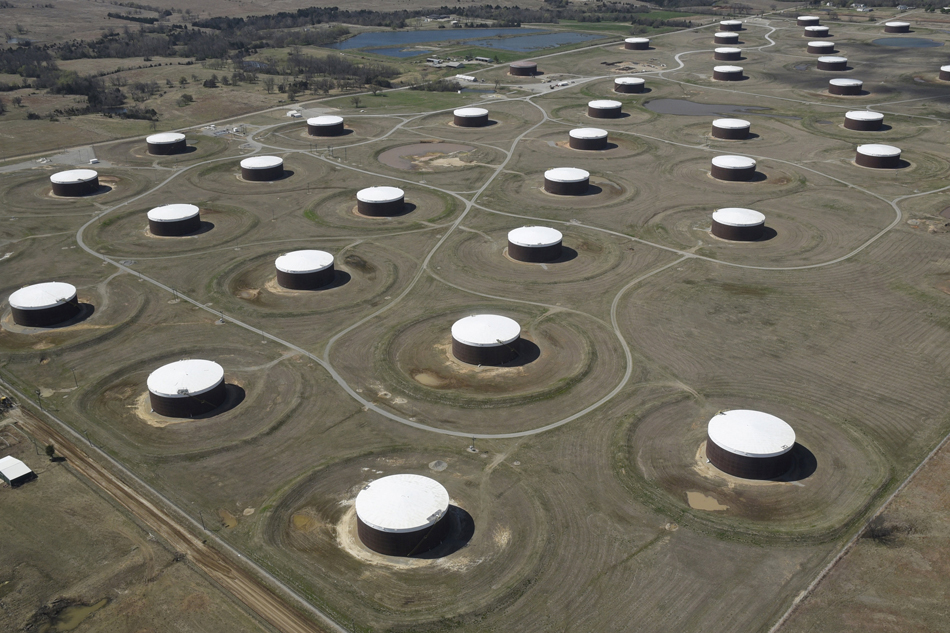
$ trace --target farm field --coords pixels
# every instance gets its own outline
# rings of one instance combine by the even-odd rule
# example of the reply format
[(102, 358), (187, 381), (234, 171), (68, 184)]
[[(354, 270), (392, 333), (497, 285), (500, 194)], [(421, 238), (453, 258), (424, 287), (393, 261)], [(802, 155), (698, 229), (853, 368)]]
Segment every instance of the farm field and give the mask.
[[(942, 44), (927, 48), (881, 46), (882, 24), (825, 22), (848, 71), (820, 71), (794, 18), (748, 19), (739, 33), (740, 61), (714, 61), (713, 26), (653, 36), (648, 50), (624, 50), (622, 41), (536, 57), (538, 75), (513, 76), (507, 63), (472, 70), (484, 92), (387, 91), (285, 104), (243, 102), (247, 115), (223, 108), (213, 130), (210, 98), (201, 122), (182, 122), (188, 151), (166, 156), (149, 154), (144, 135), (79, 147), (5, 162), (0, 174), (0, 379), (35, 414), (51, 413), (277, 582), (277, 591), (303, 600), (349, 631), (772, 631), (834, 630), (853, 620), (852, 605), (876, 605), (862, 620), (872, 630), (926, 630), (943, 615), (942, 599), (902, 606), (891, 591), (904, 575), (873, 584), (853, 579), (890, 565), (938, 575), (945, 504), (927, 502), (948, 461), (943, 449), (877, 519), (880, 507), (950, 432), (950, 318), (948, 82), (939, 78), (950, 36), (915, 23), (906, 36)], [(453, 537), (430, 555), (401, 558), (372, 552), (359, 538), (353, 499), (370, 481), (392, 474), (424, 474), (445, 486), (456, 514)], [(792, 468), (781, 477), (758, 482), (728, 475), (708, 462), (706, 425), (719, 411), (754, 408), (781, 417), (795, 430)], [(194, 418), (169, 418), (152, 411), (146, 380), (157, 367), (185, 358), (214, 360), (225, 369), (226, 404)], [(465, 316), (488, 313), (508, 316), (520, 325), (517, 360), (496, 367), (461, 362), (453, 351), (452, 324)], [(18, 288), (47, 280), (74, 284), (82, 314), (60, 327), (32, 328), (16, 322), (8, 297)], [(86, 593), (45, 576), (36, 600), (0, 614), (15, 628), (37, 621), (61, 595), (88, 605), (127, 586), (121, 541), (104, 559), (108, 569)], [(301, 249), (321, 249), (334, 257), (333, 282), (317, 290), (293, 290), (278, 283), (277, 257)], [(58, 465), (20, 489), (0, 488), (0, 505), (56, 516), (29, 495), (62, 497), (78, 487), (92, 505), (105, 503)], [(514, 259), (507, 232), (536, 224), (562, 232), (562, 256), (544, 264)], [(181, 202), (200, 208), (201, 228), (183, 237), (155, 236), (146, 215), (152, 208)], [(724, 208), (752, 208), (766, 217), (760, 238), (741, 242), (713, 235), (712, 212)], [(356, 194), (374, 185), (402, 188), (406, 204), (389, 218), (362, 213)], [(97, 170), (99, 189), (78, 198), (52, 194), (50, 175), (72, 167)], [(206, 605), (222, 628), (264, 627), (209, 584)], [(548, 192), (544, 172), (557, 167), (584, 169), (590, 184), (580, 196)], [(867, 144), (897, 146), (901, 153), (893, 168), (859, 166), (855, 148)], [(724, 155), (755, 159), (749, 181), (714, 178), (712, 159)], [(239, 163), (252, 155), (280, 157), (280, 176), (255, 182)], [(751, 134), (741, 141), (713, 137), (712, 121), (724, 117), (749, 120)], [(602, 150), (572, 149), (569, 131), (601, 127), (608, 135)], [(879, 111), (885, 123), (877, 132), (845, 128), (846, 111)], [(339, 137), (310, 136), (306, 119), (339, 115), (346, 126)], [(82, 627), (121, 622), (123, 598), (100, 607)], [(463, 128), (452, 112), (462, 106), (486, 108), (488, 125)], [(859, 95), (830, 95), (829, 78), (862, 78)], [(619, 100), (621, 117), (592, 118), (588, 101)], [(158, 544), (147, 548), (179, 574), (198, 574)], [(626, 75), (645, 79), (644, 93), (617, 93), (613, 80)], [(169, 609), (185, 596), (157, 597), (140, 587), (149, 609)], [(742, 81), (717, 81), (714, 66), (741, 64)], [(0, 577), (0, 597), (27, 590), (23, 579)], [(30, 554), (30, 543), (16, 541), (2, 556), (17, 561)], [(168, 630), (188, 630), (191, 614), (170, 612)], [(834, 561), (826, 578), (783, 620), (797, 598)], [(107, 519), (130, 534), (138, 528), (119, 512)], [(858, 534), (868, 534), (837, 563), (838, 552)]]

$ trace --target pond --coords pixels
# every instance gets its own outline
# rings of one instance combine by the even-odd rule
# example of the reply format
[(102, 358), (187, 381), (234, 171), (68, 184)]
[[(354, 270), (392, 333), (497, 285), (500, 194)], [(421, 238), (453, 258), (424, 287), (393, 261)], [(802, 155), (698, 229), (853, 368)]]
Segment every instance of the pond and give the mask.
[(873, 40), (871, 43), (878, 46), (908, 48), (917, 48), (936, 47), (943, 46), (942, 42), (924, 38), (903, 38), (896, 37), (892, 38), (882, 38)]
[(461, 29), (445, 29), (405, 31), (367, 32), (327, 47), (342, 50), (381, 47), (402, 47), (414, 44), (479, 38), (530, 33), (537, 33), (538, 29), (509, 28)]
[(475, 46), (519, 52), (527, 52), (588, 41), (602, 37), (597, 35), (568, 32), (528, 35), (504, 38), (475, 40), (469, 43)]

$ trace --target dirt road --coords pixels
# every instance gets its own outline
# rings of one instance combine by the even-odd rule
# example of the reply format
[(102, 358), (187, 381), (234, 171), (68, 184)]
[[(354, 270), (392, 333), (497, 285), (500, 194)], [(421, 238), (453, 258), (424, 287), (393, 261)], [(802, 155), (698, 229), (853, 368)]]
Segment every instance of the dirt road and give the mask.
[(10, 413), (20, 428), (44, 444), (54, 444), (58, 453), (65, 458), (70, 467), (100, 487), (137, 518), (152, 532), (163, 539), (175, 551), (184, 555), (222, 587), (265, 621), (283, 633), (326, 633), (345, 630), (335, 626), (321, 626), (302, 614), (242, 567), (237, 565), (216, 549), (184, 527), (176, 518), (141, 495), (91, 458), (64, 435), (26, 411), (19, 409)]

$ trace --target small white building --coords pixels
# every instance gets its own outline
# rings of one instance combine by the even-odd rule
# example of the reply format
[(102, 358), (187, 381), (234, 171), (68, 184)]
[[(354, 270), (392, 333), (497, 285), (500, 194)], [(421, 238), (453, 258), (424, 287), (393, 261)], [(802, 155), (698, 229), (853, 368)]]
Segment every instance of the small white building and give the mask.
[(20, 460), (10, 456), (6, 456), (0, 459), (0, 477), (13, 488), (21, 485), (36, 478), (36, 474)]

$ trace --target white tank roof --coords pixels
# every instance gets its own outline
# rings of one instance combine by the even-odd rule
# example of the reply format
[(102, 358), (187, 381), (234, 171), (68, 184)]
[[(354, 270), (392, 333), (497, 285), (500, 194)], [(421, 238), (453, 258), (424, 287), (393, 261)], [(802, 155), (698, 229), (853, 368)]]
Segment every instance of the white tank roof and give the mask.
[(11, 481), (28, 474), (32, 472), (30, 468), (22, 461), (12, 456), (6, 456), (0, 459), (0, 470), (6, 478)]
[(898, 156), (901, 154), (901, 150), (897, 147), (881, 144), (866, 144), (857, 146), (857, 152), (867, 156), (882, 157), (889, 157)]
[(343, 122), (343, 117), (332, 115), (321, 115), (323, 116), (312, 117), (307, 119), (307, 124), (311, 126), (321, 127), (324, 126), (333, 126), (338, 125)]
[(847, 58), (839, 56), (822, 56), (818, 58), (818, 62), (829, 63), (847, 63)]
[(527, 226), (511, 230), (508, 234), (508, 241), (513, 244), (524, 247), (546, 247), (555, 245), (562, 241), (562, 233), (555, 229), (547, 227), (535, 226)]
[(721, 208), (712, 213), (712, 219), (719, 224), (738, 227), (749, 227), (764, 224), (765, 220), (765, 216), (760, 212), (751, 209), (743, 208)]
[(171, 204), (154, 208), (148, 211), (147, 216), (149, 220), (156, 222), (175, 222), (185, 220), (199, 215), (199, 207), (191, 204)]
[(190, 359), (169, 363), (157, 369), (150, 374), (147, 380), (148, 390), (155, 395), (171, 398), (186, 397), (207, 392), (215, 388), (224, 381), (224, 370), (218, 363), (208, 360)]
[(743, 169), (754, 168), (756, 165), (756, 161), (750, 157), (731, 155), (724, 155), (720, 156), (712, 157), (712, 164), (718, 167), (726, 169)]
[(467, 107), (454, 110), (453, 115), (465, 118), (474, 118), (488, 115), (488, 110), (483, 108), (473, 107)]
[(396, 187), (386, 186), (375, 186), (360, 190), (357, 194), (357, 200), (368, 203), (388, 203), (397, 201), (404, 198), (405, 192), (401, 189)]
[(612, 100), (593, 100), (588, 103), (588, 106), (595, 109), (614, 109), (622, 107), (622, 103), (618, 101)]
[(257, 170), (260, 169), (268, 169), (280, 166), (283, 164), (283, 159), (275, 156), (254, 156), (242, 160), (239, 165), (245, 169)]
[(837, 78), (829, 80), (829, 84), (841, 87), (848, 87), (861, 86), (863, 85), (863, 81), (857, 79), (849, 78)]
[(580, 182), (589, 179), (590, 173), (582, 169), (566, 167), (554, 168), (546, 171), (544, 174), (544, 179), (554, 182)]
[(863, 110), (865, 111), (850, 111), (846, 112), (845, 117), (848, 119), (860, 121), (879, 121), (884, 119), (884, 115), (881, 113)]
[(640, 37), (630, 37), (623, 40), (627, 43), (649, 43), (651, 39)]
[(720, 31), (713, 34), (716, 39), (734, 40), (738, 40), (739, 35), (735, 32), (727, 31)]
[(829, 31), (829, 26), (822, 26), (816, 25), (814, 26), (808, 26), (804, 27), (804, 31), (815, 32), (825, 32)]
[(520, 325), (514, 320), (504, 316), (488, 314), (482, 314), (465, 317), (455, 322), (451, 329), (452, 338), (462, 344), (477, 347), (494, 347), (511, 343), (519, 338), (521, 330)]
[(731, 65), (721, 65), (714, 67), (714, 72), (723, 73), (743, 73), (743, 67)]
[(834, 48), (835, 44), (834, 42), (826, 41), (817, 41), (813, 42), (809, 42), (807, 47), (820, 48), (827, 48), (830, 50)]
[(821, 19), (817, 16), (799, 16), (798, 19), (810, 20), (814, 20)]
[(87, 169), (77, 169), (73, 170), (69, 170), (56, 173), (50, 176), (50, 182), (58, 184), (71, 184), (87, 182), (97, 178), (98, 174), (95, 170)]
[(950, 65), (940, 66), (940, 70), (944, 72), (950, 72)]
[(275, 261), (275, 266), (279, 271), (291, 274), (303, 274), (317, 272), (328, 268), (334, 264), (333, 254), (318, 250), (298, 250), (279, 256)]
[(902, 21), (891, 21), (885, 23), (885, 27), (909, 27), (911, 23)]
[(606, 130), (595, 128), (578, 128), (570, 131), (568, 135), (572, 138), (581, 139), (598, 139), (605, 138), (609, 135)]
[(613, 81), (617, 85), (639, 85), (645, 83), (645, 79), (638, 77), (618, 77)]
[(714, 49), (714, 53), (726, 54), (730, 54), (741, 53), (742, 49), (733, 47), (718, 47)]
[(185, 134), (179, 133), (161, 133), (147, 136), (146, 141), (149, 144), (155, 144), (160, 145), (177, 143), (186, 139)]
[(751, 123), (745, 120), (732, 118), (723, 118), (721, 119), (717, 119), (713, 121), (712, 125), (718, 128), (725, 129), (742, 129), (751, 127)]
[(435, 480), (420, 475), (400, 474), (381, 478), (370, 483), (362, 489), (356, 497), (355, 508), (358, 517), (366, 525), (376, 530), (393, 533), (404, 533), (413, 532), (427, 528), (438, 522), (448, 512), (449, 496), (445, 488)]
[(732, 26), (741, 25), (743, 21), (737, 20), (722, 20), (724, 21), (720, 21), (720, 25), (728, 26)]
[(23, 310), (40, 310), (55, 307), (73, 300), (77, 297), (76, 289), (73, 285), (62, 282), (45, 282), (24, 287), (12, 293), (9, 298), (9, 302), (12, 308)]
[(778, 456), (789, 452), (795, 443), (796, 437), (793, 428), (778, 417), (762, 412), (751, 410), (732, 410), (717, 414), (709, 421), (707, 431), (710, 439), (718, 446), (724, 450), (737, 455), (762, 458)]

